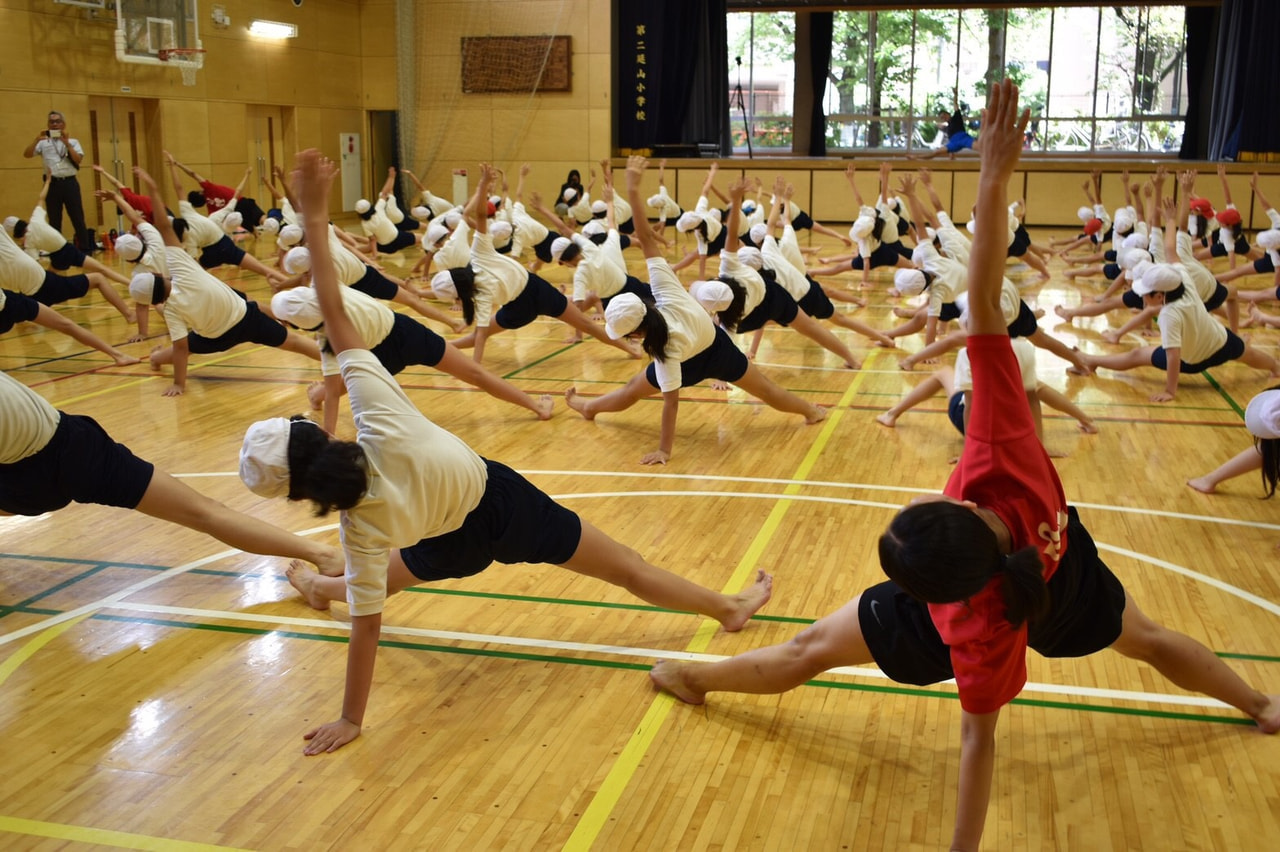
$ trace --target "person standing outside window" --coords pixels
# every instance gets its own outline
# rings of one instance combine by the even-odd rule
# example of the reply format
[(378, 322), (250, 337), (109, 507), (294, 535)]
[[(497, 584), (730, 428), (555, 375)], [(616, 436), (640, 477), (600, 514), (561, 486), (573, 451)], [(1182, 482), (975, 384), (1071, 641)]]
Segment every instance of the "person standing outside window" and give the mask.
[(97, 250), (96, 241), (86, 227), (80, 188), (77, 175), (84, 152), (78, 140), (69, 136), (64, 115), (56, 110), (48, 113), (48, 125), (24, 151), (24, 158), (41, 157), (51, 185), (47, 196), (48, 222), (56, 230), (61, 231), (63, 209), (65, 208), (74, 230), (74, 244), (87, 254)]

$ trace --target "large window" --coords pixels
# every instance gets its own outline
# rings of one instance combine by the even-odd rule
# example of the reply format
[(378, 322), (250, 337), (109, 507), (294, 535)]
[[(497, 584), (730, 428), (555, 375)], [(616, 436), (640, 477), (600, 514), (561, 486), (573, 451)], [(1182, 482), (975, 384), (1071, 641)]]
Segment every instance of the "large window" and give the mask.
[[(1026, 147), (1044, 152), (1168, 152), (1180, 147), (1186, 109), (1184, 6), (1097, 7), (859, 11), (836, 11), (831, 64), (822, 96), (827, 120), (827, 147), (832, 152), (863, 149), (922, 150), (942, 144), (942, 114), (961, 108), (974, 130), (988, 83), (1005, 75), (1017, 81), (1034, 116)], [(753, 150), (790, 152), (794, 85), (795, 15), (786, 11), (729, 14), (730, 112), (734, 150), (746, 150), (749, 131)]]

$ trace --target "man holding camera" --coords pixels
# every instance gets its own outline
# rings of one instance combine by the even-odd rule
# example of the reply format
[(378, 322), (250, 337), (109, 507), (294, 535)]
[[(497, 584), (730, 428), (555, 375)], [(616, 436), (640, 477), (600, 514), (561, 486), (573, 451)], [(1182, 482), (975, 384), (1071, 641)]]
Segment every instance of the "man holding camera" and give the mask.
[(82, 252), (91, 253), (98, 249), (94, 235), (86, 228), (80, 188), (76, 177), (84, 154), (80, 142), (68, 135), (64, 117), (60, 112), (52, 111), (48, 114), (48, 128), (40, 133), (24, 152), (25, 159), (40, 156), (51, 183), (46, 201), (49, 225), (60, 232), (64, 205), (74, 229), (74, 243)]

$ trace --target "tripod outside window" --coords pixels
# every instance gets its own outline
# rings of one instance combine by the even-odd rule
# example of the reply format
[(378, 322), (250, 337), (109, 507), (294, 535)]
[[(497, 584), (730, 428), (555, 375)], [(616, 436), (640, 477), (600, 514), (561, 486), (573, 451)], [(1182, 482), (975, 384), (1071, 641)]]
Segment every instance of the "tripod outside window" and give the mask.
[(741, 112), (745, 133), (748, 157), (753, 159), (752, 144), (752, 127), (748, 115), (741, 83), (742, 58), (738, 55), (735, 59), (737, 66), (737, 81), (732, 98), (732, 106), (736, 106)]

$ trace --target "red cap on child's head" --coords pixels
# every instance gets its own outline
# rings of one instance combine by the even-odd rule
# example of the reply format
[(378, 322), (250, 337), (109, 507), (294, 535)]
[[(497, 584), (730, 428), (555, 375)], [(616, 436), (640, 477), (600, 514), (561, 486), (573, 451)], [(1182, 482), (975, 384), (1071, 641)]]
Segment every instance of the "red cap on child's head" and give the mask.
[(1227, 208), (1217, 214), (1217, 221), (1222, 225), (1230, 227), (1235, 227), (1241, 224), (1242, 219), (1237, 209), (1233, 208)]
[(1091, 218), (1084, 226), (1084, 232), (1088, 235), (1092, 235), (1097, 233), (1102, 230), (1103, 222), (1098, 218)]

